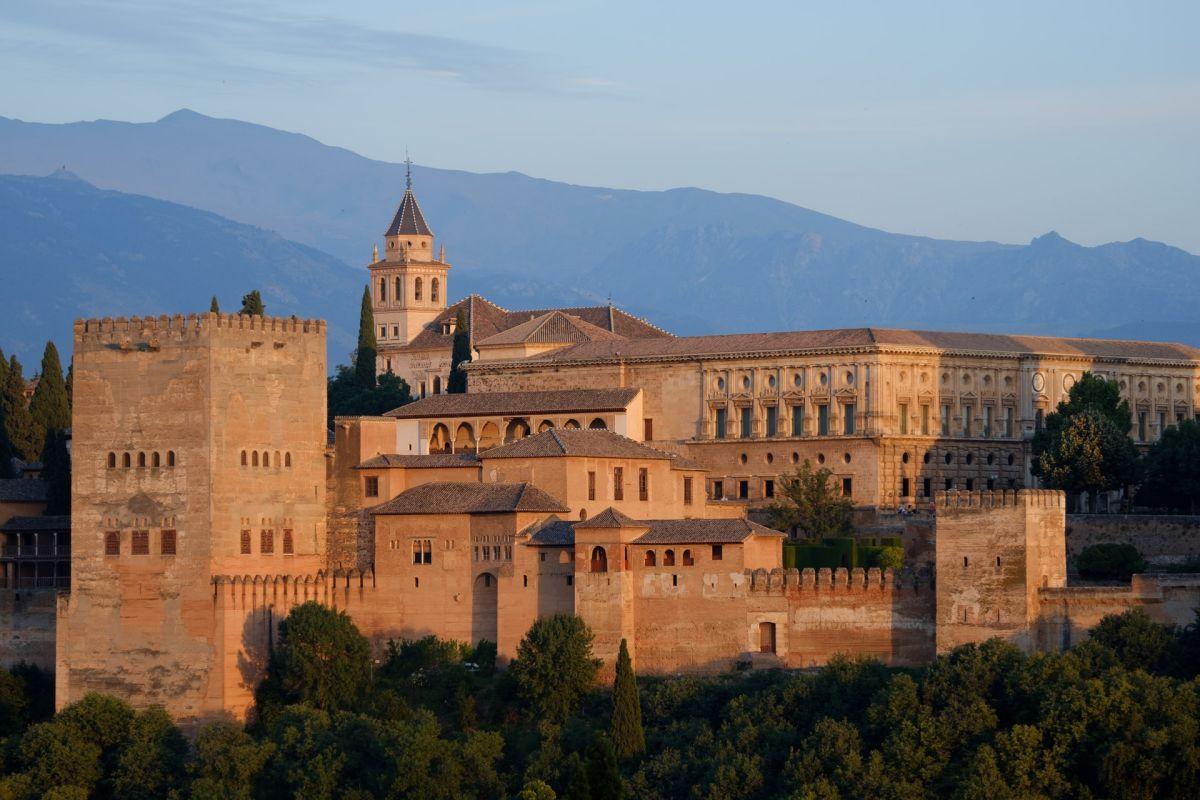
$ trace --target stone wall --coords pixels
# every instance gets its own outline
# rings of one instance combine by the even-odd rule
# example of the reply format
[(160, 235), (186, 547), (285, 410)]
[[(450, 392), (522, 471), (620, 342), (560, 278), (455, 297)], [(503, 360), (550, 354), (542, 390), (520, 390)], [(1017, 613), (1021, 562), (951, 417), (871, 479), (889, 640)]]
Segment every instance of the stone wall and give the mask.
[(57, 591), (48, 589), (0, 592), (0, 668), (7, 668), (23, 661), (34, 664), (44, 669), (53, 671), (55, 666), (55, 643)]
[(1200, 574), (1144, 574), (1133, 576), (1130, 586), (1110, 587), (1067, 587), (1044, 589), (1040, 592), (1041, 617), (1037, 627), (1037, 646), (1043, 650), (1061, 650), (1087, 639), (1087, 632), (1108, 614), (1120, 614), (1135, 608), (1141, 608), (1159, 624), (1186, 625), (1194, 622), (1196, 609), (1200, 608)]
[(1074, 558), (1087, 547), (1098, 543), (1131, 543), (1138, 549), (1151, 565), (1165, 565), (1200, 558), (1200, 516), (1089, 514), (1073, 514), (1066, 517), (1067, 555)]

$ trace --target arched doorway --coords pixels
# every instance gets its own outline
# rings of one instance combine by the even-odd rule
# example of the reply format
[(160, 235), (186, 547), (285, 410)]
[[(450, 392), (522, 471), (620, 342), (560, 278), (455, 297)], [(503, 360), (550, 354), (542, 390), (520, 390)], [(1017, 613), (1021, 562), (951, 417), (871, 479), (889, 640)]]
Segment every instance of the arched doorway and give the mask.
[(590, 571), (594, 573), (602, 573), (607, 572), (607, 558), (606, 553), (603, 547), (595, 546), (591, 553), (591, 560)]
[(489, 572), (484, 572), (475, 579), (473, 589), (471, 637), (472, 644), (477, 644), (480, 640), (497, 641), (498, 582), (495, 575)]
[(443, 423), (439, 423), (435, 426), (429, 441), (429, 453), (446, 453), (451, 452), (451, 442), (449, 429)]
[(524, 419), (516, 418), (510, 421), (506, 427), (504, 440), (506, 444), (528, 437), (530, 434), (530, 428), (528, 423)]
[(454, 442), (454, 451), (457, 453), (474, 453), (476, 449), (476, 443), (473, 429), (470, 424), (464, 422), (459, 425), (456, 432)]
[(607, 426), (603, 419), (599, 418), (596, 418), (591, 421), (589, 425), (589, 429), (600, 430), (607, 430)]
[(759, 622), (759, 636), (760, 652), (773, 654), (776, 653), (776, 626), (774, 622)]
[(493, 422), (488, 421), (482, 427), (478, 442), (478, 448), (480, 452), (497, 446), (501, 443), (500, 439), (498, 426)]

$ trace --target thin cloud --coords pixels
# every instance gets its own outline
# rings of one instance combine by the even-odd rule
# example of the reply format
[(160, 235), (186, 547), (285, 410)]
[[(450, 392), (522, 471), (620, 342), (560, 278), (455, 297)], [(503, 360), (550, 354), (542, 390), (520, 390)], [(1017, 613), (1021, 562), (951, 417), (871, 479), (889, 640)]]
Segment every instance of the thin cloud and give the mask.
[(311, 82), (329, 81), (340, 72), (365, 70), (414, 72), (438, 80), (500, 91), (561, 94), (614, 95), (616, 87), (601, 77), (572, 74), (541, 54), (487, 45), (460, 39), (371, 27), (329, 17), (299, 15), (279, 8), (256, 5), (225, 8), (189, 2), (169, 4), (147, 0), (118, 0), (99, 5), (53, 0), (30, 2), (0, 2), (0, 15), (10, 41), (29, 43), (20, 50), (27, 56), (52, 43), (55, 59), (74, 57), (86, 61), (88, 69), (111, 68), (124, 72), (142, 65), (159, 71), (163, 60), (229, 78)]

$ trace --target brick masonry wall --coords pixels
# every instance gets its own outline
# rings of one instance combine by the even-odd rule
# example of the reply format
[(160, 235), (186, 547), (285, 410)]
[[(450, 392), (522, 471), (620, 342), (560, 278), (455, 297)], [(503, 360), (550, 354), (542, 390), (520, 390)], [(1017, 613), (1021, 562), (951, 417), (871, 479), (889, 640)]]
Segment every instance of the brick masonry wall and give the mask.
[(1073, 514), (1066, 517), (1067, 556), (1075, 557), (1088, 546), (1101, 543), (1129, 543), (1134, 545), (1152, 565), (1166, 565), (1200, 557), (1200, 516)]

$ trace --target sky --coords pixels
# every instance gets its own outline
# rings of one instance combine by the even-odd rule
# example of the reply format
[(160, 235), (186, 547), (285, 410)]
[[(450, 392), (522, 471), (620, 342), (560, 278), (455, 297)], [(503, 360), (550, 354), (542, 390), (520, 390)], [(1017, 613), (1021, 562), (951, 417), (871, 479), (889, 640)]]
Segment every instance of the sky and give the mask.
[(0, 0), (0, 115), (42, 123), (102, 119), (151, 121), (183, 107), (298, 132), (382, 160), (401, 161), (408, 150), (419, 164), (483, 172), (512, 170), (571, 183), (639, 189), (697, 186), (718, 191), (764, 194), (873, 227), (944, 238), (1025, 242), (1052, 229), (1084, 245), (1146, 237), (1200, 253), (1200, 2), (1182, 2), (798, 2), (441, 2), (268, 0), (181, 2), (174, 0)]

